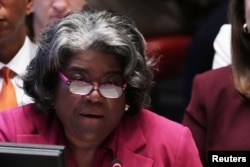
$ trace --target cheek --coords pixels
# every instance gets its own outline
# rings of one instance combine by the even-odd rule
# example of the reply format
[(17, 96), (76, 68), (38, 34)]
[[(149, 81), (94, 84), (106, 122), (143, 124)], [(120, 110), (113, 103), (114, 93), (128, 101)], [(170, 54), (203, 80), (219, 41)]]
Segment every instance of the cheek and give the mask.
[(57, 113), (63, 113), (65, 112), (70, 113), (70, 110), (73, 110), (76, 105), (77, 102), (79, 98), (77, 98), (72, 94), (71, 94), (65, 84), (59, 84), (59, 85), (56, 91), (55, 104), (56, 109)]
[(110, 100), (108, 104), (110, 112), (113, 117), (113, 119), (119, 120), (121, 119), (125, 112), (125, 99), (123, 96), (122, 98), (115, 100)]
[(74, 116), (74, 111), (76, 107), (79, 102), (79, 97), (77, 97), (70, 93), (68, 89), (65, 84), (59, 84), (58, 88), (56, 92), (56, 96), (55, 107), (56, 112), (59, 118), (65, 127), (71, 127), (72, 120)]
[(83, 5), (85, 5), (87, 2), (84, 0), (76, 0), (74, 1), (70, 1), (69, 4), (71, 10), (81, 9)]

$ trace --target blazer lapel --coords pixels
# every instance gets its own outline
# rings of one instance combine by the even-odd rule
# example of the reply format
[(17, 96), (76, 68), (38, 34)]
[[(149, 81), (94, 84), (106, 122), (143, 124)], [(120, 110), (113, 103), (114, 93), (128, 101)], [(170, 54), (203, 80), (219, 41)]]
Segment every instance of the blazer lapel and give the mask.
[(28, 132), (25, 132), (21, 134), (17, 134), (17, 142), (26, 143), (32, 143), (51, 144), (57, 144), (58, 134), (58, 122), (57, 118), (52, 118), (55, 120), (51, 120), (50, 124), (46, 115), (41, 113), (42, 114), (35, 114), (31, 116), (31, 125), (28, 125), (31, 127)]
[(121, 150), (121, 154), (125, 155), (127, 155), (122, 157), (124, 158), (120, 159), (123, 165), (123, 166), (127, 167), (126, 166), (130, 167), (128, 166), (138, 166), (149, 167), (153, 167), (154, 161), (154, 160), (147, 157), (143, 156), (140, 154), (135, 153), (132, 151), (128, 149), (125, 148)]
[(140, 153), (140, 149), (141, 150), (146, 146), (147, 142), (142, 129), (138, 120), (137, 121), (138, 117), (133, 117), (135, 118), (130, 118), (130, 120), (128, 121), (124, 121), (122, 126), (121, 124), (118, 134), (119, 132), (118, 147), (117, 158), (121, 160), (124, 166), (137, 166), (152, 167), (154, 163), (154, 160), (141, 154)]

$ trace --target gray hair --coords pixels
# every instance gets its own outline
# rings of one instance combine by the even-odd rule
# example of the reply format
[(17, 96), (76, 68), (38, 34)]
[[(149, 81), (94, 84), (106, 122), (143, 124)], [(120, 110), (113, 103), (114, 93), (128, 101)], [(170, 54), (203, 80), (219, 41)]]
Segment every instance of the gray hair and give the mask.
[(58, 82), (58, 78), (57, 73), (63, 69), (66, 62), (73, 55), (88, 49), (96, 50), (114, 54), (121, 63), (124, 78), (127, 83), (126, 94), (126, 104), (130, 105), (129, 113), (136, 114), (142, 107), (146, 107), (150, 104), (149, 90), (152, 84), (152, 61), (148, 59), (145, 53), (145, 41), (141, 33), (140, 33), (131, 19), (125, 16), (112, 11), (82, 10), (72, 12), (52, 24), (46, 28), (41, 37), (38, 49), (37, 54), (28, 67), (26, 75), (24, 77), (24, 89), (28, 95), (32, 97), (39, 108), (46, 112), (54, 111), (55, 92)]

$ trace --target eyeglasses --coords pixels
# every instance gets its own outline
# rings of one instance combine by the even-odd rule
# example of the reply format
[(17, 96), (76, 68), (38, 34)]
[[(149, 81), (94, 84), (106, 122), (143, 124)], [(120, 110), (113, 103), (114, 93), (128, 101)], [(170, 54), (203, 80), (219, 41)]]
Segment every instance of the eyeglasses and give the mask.
[(93, 85), (83, 81), (73, 80), (69, 80), (65, 75), (60, 72), (58, 74), (60, 79), (66, 84), (69, 86), (69, 89), (71, 93), (81, 95), (88, 95), (94, 90), (98, 90), (98, 91), (103, 97), (108, 98), (118, 98), (122, 95), (122, 91), (125, 90), (126, 86), (126, 84), (125, 84), (121, 87), (117, 86), (113, 84), (103, 84), (99, 86), (97, 85)]

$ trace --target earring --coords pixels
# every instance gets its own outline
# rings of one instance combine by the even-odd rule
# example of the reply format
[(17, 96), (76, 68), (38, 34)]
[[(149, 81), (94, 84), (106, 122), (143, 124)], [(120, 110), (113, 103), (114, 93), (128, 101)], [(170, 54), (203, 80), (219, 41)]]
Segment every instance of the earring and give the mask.
[(128, 110), (130, 106), (126, 104), (125, 107), (125, 111), (129, 111)]
[(243, 25), (243, 31), (244, 33), (248, 33), (248, 28), (246, 23), (244, 24)]

